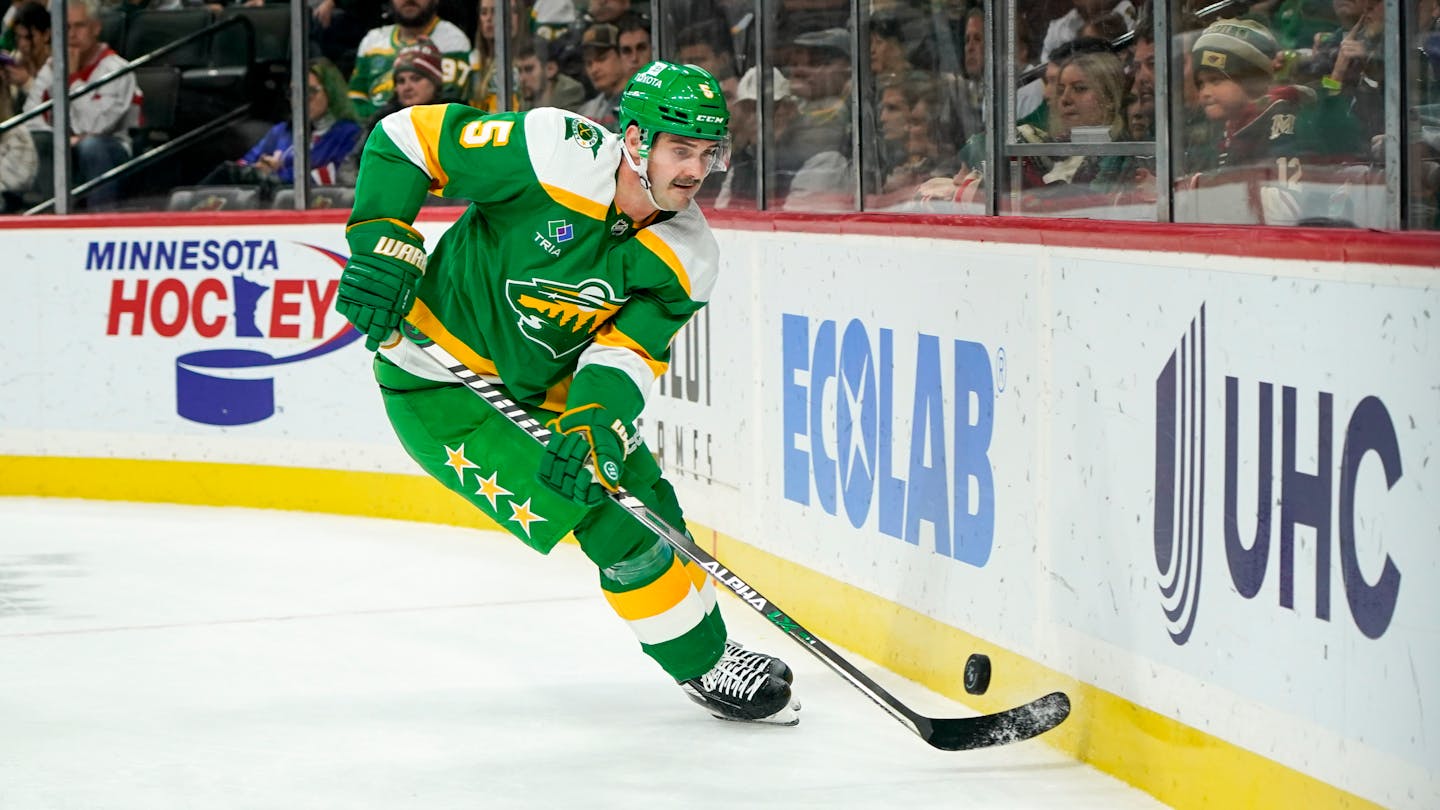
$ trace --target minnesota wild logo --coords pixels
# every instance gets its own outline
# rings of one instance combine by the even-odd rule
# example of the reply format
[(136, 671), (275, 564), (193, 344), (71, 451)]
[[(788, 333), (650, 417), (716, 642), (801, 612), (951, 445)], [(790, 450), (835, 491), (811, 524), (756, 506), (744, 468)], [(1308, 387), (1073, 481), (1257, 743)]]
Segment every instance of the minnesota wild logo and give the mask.
[(573, 284), (540, 279), (531, 281), (511, 280), (506, 285), (506, 298), (518, 317), (517, 325), (526, 338), (547, 348), (556, 359), (577, 351), (587, 343), (590, 336), (615, 314), (627, 299), (618, 297), (606, 281), (592, 278)]
[(598, 152), (602, 138), (600, 131), (593, 125), (585, 121), (575, 118), (566, 118), (566, 133), (565, 138), (568, 140), (573, 139), (582, 147), (590, 149), (593, 156), (598, 156)]

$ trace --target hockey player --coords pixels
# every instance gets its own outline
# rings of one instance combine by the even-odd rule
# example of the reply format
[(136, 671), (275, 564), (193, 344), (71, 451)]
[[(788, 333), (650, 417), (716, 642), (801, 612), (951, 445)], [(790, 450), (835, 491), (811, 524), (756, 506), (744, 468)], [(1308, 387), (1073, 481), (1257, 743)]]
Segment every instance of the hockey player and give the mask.
[[(339, 287), (337, 309), (380, 350), (373, 364), (386, 412), (403, 446), (421, 467), (531, 547), (545, 554), (572, 528), (583, 552), (597, 567), (604, 597), (635, 633), (643, 650), (709, 712), (724, 719), (790, 724), (798, 722), (785, 663), (729, 641), (712, 584), (698, 567), (685, 562), (606, 495), (621, 485), (682, 532), (685, 523), (675, 494), (633, 426), (657, 377), (666, 371), (672, 337), (708, 300), (717, 274), (718, 247), (693, 198), (707, 174), (727, 161), (728, 109), (714, 77), (698, 68), (655, 61), (631, 78), (620, 102), (621, 136), (588, 119), (554, 108), (489, 115), (462, 105), (419, 106), (395, 112), (377, 125), (364, 148), (347, 238), (352, 253)], [(491, 378), (555, 433), (548, 446), (541, 446), (462, 385), (421, 349), (432, 340), (475, 371)], [(427, 255), (421, 236), (410, 226), (427, 192), (473, 203)]]

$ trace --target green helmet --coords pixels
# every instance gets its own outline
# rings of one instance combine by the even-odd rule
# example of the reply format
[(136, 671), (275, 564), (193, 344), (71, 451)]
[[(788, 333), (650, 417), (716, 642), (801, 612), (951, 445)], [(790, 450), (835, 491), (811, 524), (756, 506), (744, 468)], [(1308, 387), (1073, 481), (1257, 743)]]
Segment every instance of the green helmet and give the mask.
[(680, 65), (656, 60), (636, 73), (629, 81), (619, 102), (619, 121), (622, 133), (632, 122), (640, 128), (642, 137), (642, 158), (659, 131), (686, 137), (722, 141), (727, 141), (730, 115), (720, 85), (710, 73), (695, 65)]

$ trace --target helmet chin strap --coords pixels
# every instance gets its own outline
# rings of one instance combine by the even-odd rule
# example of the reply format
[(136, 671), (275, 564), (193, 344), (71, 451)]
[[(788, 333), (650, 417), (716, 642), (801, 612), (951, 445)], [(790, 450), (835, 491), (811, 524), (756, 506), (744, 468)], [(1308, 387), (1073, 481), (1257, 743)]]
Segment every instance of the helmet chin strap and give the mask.
[(637, 159), (632, 156), (627, 143), (622, 145), (622, 152), (628, 165), (637, 175), (651, 205), (660, 210), (671, 211), (678, 210), (668, 208), (660, 203), (655, 197), (652, 190), (652, 184), (648, 176), (648, 157)]

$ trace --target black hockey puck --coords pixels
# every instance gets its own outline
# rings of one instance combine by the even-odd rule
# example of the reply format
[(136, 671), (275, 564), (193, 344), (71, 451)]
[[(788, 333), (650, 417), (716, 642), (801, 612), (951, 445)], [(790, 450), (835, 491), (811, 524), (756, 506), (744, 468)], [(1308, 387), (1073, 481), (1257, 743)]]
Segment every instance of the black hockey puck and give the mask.
[(964, 687), (967, 692), (974, 695), (984, 694), (988, 688), (991, 675), (991, 666), (988, 656), (976, 653), (969, 656), (964, 669)]

